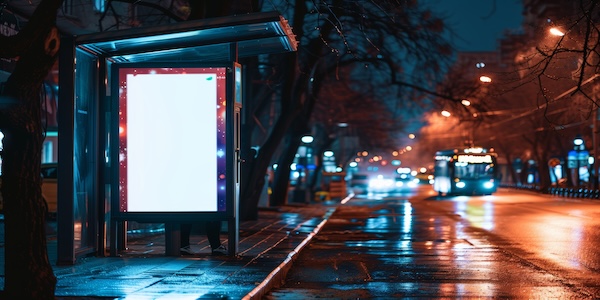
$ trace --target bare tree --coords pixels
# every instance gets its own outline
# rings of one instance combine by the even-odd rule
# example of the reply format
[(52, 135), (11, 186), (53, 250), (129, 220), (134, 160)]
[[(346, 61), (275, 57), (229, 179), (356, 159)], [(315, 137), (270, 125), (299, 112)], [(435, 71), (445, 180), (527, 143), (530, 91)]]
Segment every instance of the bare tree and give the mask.
[[(496, 110), (504, 110), (513, 114), (493, 117), (484, 129), (494, 131), (493, 137), (498, 145), (502, 145), (503, 150), (513, 156), (506, 159), (520, 158), (524, 161), (535, 160), (539, 180), (538, 184), (544, 189), (551, 185), (548, 160), (553, 157), (564, 157), (568, 150), (572, 149), (572, 139), (580, 133), (589, 143), (587, 148), (597, 148), (591, 142), (597, 139), (597, 132), (590, 131), (598, 106), (596, 92), (598, 84), (597, 72), (600, 61), (598, 53), (599, 34), (597, 18), (600, 7), (597, 1), (580, 0), (560, 2), (563, 14), (550, 20), (542, 19), (546, 26), (532, 25), (531, 29), (526, 28), (526, 33), (523, 37), (527, 41), (517, 55), (515, 60), (514, 71), (510, 80), (506, 80), (507, 86), (504, 93), (495, 95), (493, 102)], [(527, 145), (527, 147), (518, 147), (514, 145)]]
[[(347, 69), (335, 67), (353, 64), (355, 76), (362, 75), (365, 80), (361, 86), (403, 85), (435, 90), (431, 87), (437, 80), (434, 73), (443, 67), (449, 47), (440, 36), (444, 26), (441, 21), (422, 9), (414, 2), (378, 1), (295, 1), (276, 6), (290, 21), (300, 43), (298, 52), (290, 55), (279, 65), (287, 71), (282, 76), (282, 84), (276, 88), (276, 97), (280, 97), (280, 112), (272, 130), (262, 145), (255, 161), (263, 163), (251, 168), (255, 178), (263, 177), (273, 155), (279, 151), (279, 158), (274, 161), (279, 165), (276, 173), (272, 198), (283, 204), (287, 197), (287, 186), (289, 178), (289, 168), (300, 142), (300, 137), (311, 130), (310, 119), (316, 102), (319, 98), (319, 83), (327, 76)], [(253, 217), (259, 193), (256, 192), (259, 185), (249, 185), (242, 193), (244, 211), (248, 212), (248, 217)], [(425, 65), (432, 68), (418, 68), (414, 66)], [(283, 149), (278, 148), (282, 142)], [(373, 89), (370, 94), (374, 96)]]

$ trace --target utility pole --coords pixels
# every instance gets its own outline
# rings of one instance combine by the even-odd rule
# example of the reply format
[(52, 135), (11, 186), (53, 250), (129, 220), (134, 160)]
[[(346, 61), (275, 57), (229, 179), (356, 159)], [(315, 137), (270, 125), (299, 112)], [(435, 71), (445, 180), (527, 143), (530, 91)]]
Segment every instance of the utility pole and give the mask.
[(594, 157), (593, 164), (593, 172), (592, 177), (593, 183), (591, 188), (598, 189), (598, 174), (600, 162), (598, 160), (599, 156), (598, 139), (598, 110), (599, 108), (597, 103), (599, 99), (598, 94), (600, 91), (600, 86), (597, 82), (593, 87), (592, 92), (593, 90), (593, 97), (594, 101), (593, 106), (592, 134), (592, 139), (593, 159)]

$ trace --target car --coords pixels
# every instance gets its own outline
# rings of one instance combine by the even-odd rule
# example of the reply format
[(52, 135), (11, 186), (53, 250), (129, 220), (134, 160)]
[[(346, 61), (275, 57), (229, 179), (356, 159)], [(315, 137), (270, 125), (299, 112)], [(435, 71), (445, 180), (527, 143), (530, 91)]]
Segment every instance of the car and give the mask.
[(398, 191), (404, 191), (413, 189), (418, 185), (419, 181), (420, 180), (416, 178), (410, 174), (406, 174), (402, 173), (395, 177), (395, 190)]
[(364, 174), (353, 174), (350, 180), (349, 181), (349, 186), (352, 193), (357, 194), (364, 194), (368, 192), (369, 182), (369, 176)]
[[(48, 216), (54, 216), (57, 211), (57, 173), (58, 167), (57, 163), (45, 163), (41, 165), (42, 187), (42, 195)], [(3, 200), (0, 192), (0, 212), (3, 211)], [(2, 183), (1, 175), (0, 178), (0, 187)]]
[(433, 184), (433, 180), (434, 176), (431, 174), (424, 173), (420, 173), (415, 176), (415, 178), (419, 180), (418, 181), (419, 184), (429, 184), (429, 185)]
[(57, 211), (57, 185), (58, 163), (44, 163), (41, 165), (42, 181), (42, 196), (46, 204), (47, 208), (47, 213), (51, 216), (55, 216)]
[(394, 192), (395, 190), (395, 183), (394, 178), (385, 176), (380, 174), (373, 178), (369, 180), (369, 183), (368, 192), (373, 193), (387, 193)]

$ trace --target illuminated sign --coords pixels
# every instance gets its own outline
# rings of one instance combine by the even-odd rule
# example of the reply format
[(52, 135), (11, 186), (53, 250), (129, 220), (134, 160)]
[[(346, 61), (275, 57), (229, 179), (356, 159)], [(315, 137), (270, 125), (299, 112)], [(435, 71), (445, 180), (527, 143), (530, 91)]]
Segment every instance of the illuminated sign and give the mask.
[(225, 124), (226, 68), (176, 68), (124, 67), (119, 70), (119, 210), (123, 212), (214, 212), (226, 210), (226, 153), (225, 145), (226, 129)]
[(458, 155), (457, 161), (461, 163), (492, 163), (492, 156), (490, 155)]
[(436, 157), (435, 155), (435, 160), (438, 161), (450, 161), (452, 157), (451, 156), (441, 155), (437, 155)]

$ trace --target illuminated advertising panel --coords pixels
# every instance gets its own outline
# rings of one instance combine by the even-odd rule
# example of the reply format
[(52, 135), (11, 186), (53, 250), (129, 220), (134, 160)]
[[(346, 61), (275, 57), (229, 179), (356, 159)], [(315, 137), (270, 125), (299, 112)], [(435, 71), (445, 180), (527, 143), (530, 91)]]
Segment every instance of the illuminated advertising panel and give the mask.
[(118, 70), (119, 94), (118, 104), (119, 146), (119, 212), (217, 212), (226, 210), (226, 68), (174, 67), (165, 68), (147, 67), (123, 67)]
[(490, 155), (472, 155), (468, 154), (470, 155), (458, 155), (458, 157), (457, 161), (461, 163), (481, 164), (482, 163), (493, 163), (492, 156)]

